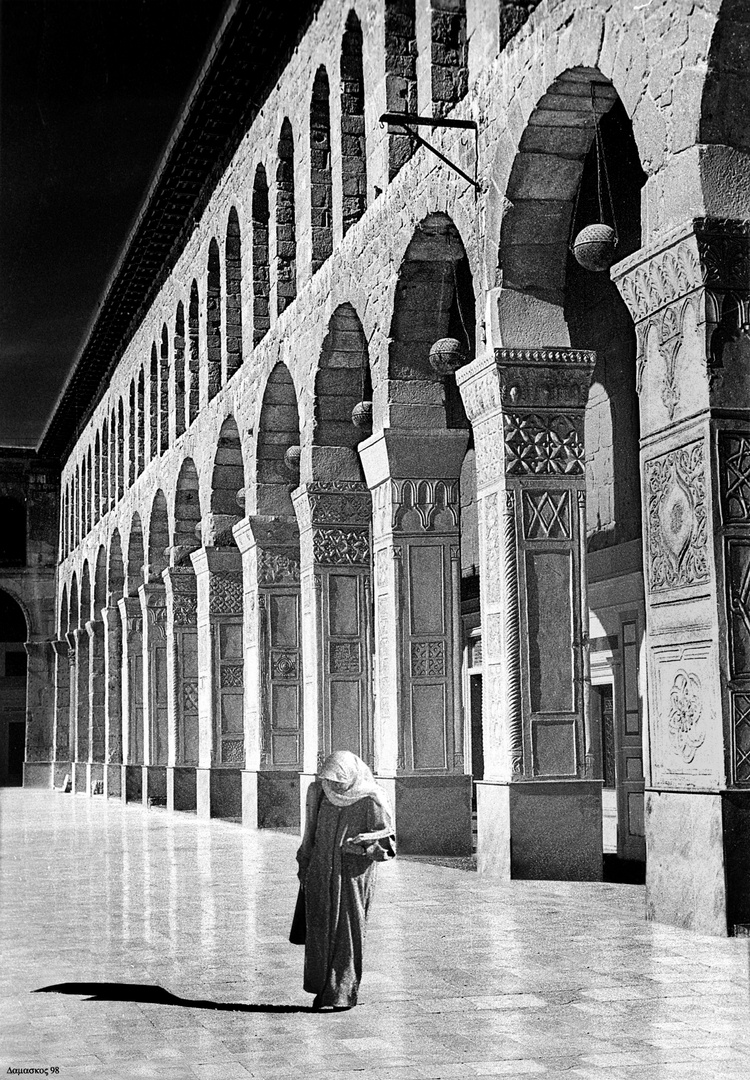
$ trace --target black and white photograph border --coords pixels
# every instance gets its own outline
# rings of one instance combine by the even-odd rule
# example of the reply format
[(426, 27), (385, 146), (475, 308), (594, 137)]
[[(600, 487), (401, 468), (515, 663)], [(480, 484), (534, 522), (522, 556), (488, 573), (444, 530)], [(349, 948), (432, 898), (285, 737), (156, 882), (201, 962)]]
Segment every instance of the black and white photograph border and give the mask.
[(750, 180), (750, 0), (6, 0), (0, 0), (0, 805), (0, 1076), (398, 1080), (538, 1076), (547, 1080), (742, 1080), (750, 1047)]

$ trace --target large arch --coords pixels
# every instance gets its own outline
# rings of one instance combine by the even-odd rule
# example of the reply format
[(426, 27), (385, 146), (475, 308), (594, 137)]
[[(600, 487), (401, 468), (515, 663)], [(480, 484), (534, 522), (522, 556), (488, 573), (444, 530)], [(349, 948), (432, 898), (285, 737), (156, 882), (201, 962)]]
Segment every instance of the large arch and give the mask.
[(110, 538), (107, 562), (107, 605), (115, 604), (124, 595), (125, 581), (125, 575), (121, 541), (119, 530), (115, 528)]
[(232, 527), (241, 517), (240, 508), (237, 498), (239, 491), (245, 487), (244, 466), (239, 433), (236, 422), (231, 415), (224, 420), (219, 434), (212, 472), (210, 501), (212, 541), (215, 546), (234, 546)]
[(71, 632), (76, 629), (79, 623), (79, 611), (78, 582), (75, 570), (71, 576), (70, 591), (70, 601), (68, 615), (67, 632)]
[(135, 512), (132, 517), (128, 533), (126, 593), (131, 596), (137, 595), (138, 588), (143, 582), (143, 569), (145, 561), (144, 539), (142, 523), (139, 513)]
[(175, 496), (173, 546), (175, 550), (174, 560), (176, 564), (191, 566), (188, 554), (199, 546), (201, 542), (200, 529), (202, 517), (200, 501), (199, 480), (195, 464), (191, 458), (186, 458), (181, 465), (177, 481)]
[(62, 589), (60, 600), (58, 624), (58, 637), (62, 638), (63, 634), (67, 632), (69, 615), (68, 594), (68, 588), (67, 583), (64, 583)]
[(697, 141), (701, 143), (732, 147), (746, 151), (750, 151), (750, 126), (747, 115), (747, 105), (750, 98), (750, 72), (747, 61), (747, 40), (750, 33), (750, 7), (746, 0), (722, 0), (707, 59), (706, 77), (704, 81)]
[(101, 620), (101, 611), (107, 604), (107, 554), (104, 545), (100, 545), (97, 552), (93, 579), (92, 616), (94, 621)]
[[(465, 248), (458, 230), (447, 214), (436, 211), (418, 224), (406, 249), (399, 271), (395, 293), (389, 353), (389, 378), (409, 383), (430, 382), (443, 384), (443, 396), (430, 399), (433, 405), (445, 404), (445, 424), (450, 427), (466, 427), (467, 423), (462, 403), (453, 379), (444, 377), (434, 369), (430, 361), (430, 349), (437, 339), (451, 337), (460, 341), (465, 361), (474, 356), (476, 303), (472, 276)], [(434, 420), (441, 422), (437, 412)]]
[(152, 502), (148, 528), (148, 581), (161, 583), (161, 575), (168, 563), (168, 550), (170, 541), (169, 521), (167, 503), (163, 490), (159, 489), (155, 494)]
[(352, 424), (352, 412), (356, 403), (372, 400), (372, 378), (367, 343), (360, 319), (353, 306), (348, 302), (338, 306), (334, 312), (322, 347), (320, 361), (315, 383), (315, 395), (313, 441), (316, 446), (341, 446), (354, 449), (363, 436), (363, 432)]
[(300, 422), (296, 391), (289, 370), (282, 361), (274, 366), (267, 380), (262, 400), (256, 455), (256, 493), (258, 514), (294, 517), (290, 491), (296, 486), (297, 473), (284, 457), (290, 447), (299, 446), (300, 436)]

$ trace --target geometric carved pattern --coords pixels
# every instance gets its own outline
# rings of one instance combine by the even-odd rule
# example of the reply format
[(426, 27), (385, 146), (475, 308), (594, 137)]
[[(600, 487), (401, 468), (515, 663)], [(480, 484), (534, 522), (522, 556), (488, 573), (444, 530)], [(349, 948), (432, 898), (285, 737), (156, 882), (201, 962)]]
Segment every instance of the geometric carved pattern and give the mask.
[(267, 549), (260, 549), (258, 560), (258, 584), (272, 584), (299, 581), (299, 556), (283, 551), (275, 551)]
[(411, 673), (413, 677), (438, 676), (445, 676), (445, 644), (442, 640), (426, 642), (412, 642), (411, 649)]
[(222, 688), (243, 688), (243, 669), (242, 665), (222, 665), (220, 671), (220, 683)]
[(738, 434), (721, 434), (719, 443), (720, 451), (724, 517), (726, 522), (750, 523), (750, 439)]
[(173, 621), (175, 626), (190, 626), (195, 624), (197, 617), (197, 596), (175, 595), (173, 603)]
[(361, 529), (321, 529), (315, 528), (313, 536), (314, 559), (316, 563), (329, 564), (344, 564), (348, 565), (369, 564), (370, 553), (369, 532)]
[(584, 447), (579, 431), (580, 424), (575, 417), (562, 415), (549, 416), (509, 413), (504, 416), (505, 445), (506, 449), (506, 475), (528, 474), (535, 475), (582, 475), (584, 471)]
[(703, 444), (698, 441), (647, 462), (649, 584), (652, 591), (663, 591), (707, 581), (710, 575), (707, 554), (707, 520)]
[(541, 492), (523, 491), (523, 518), (525, 538), (530, 540), (543, 539), (571, 539), (570, 525), (569, 498), (568, 492)]
[(733, 696), (733, 715), (735, 758), (735, 774), (737, 782), (750, 781), (750, 693), (738, 693)]
[(245, 758), (244, 751), (244, 745), (242, 740), (223, 740), (221, 747), (221, 756), (222, 762), (229, 764), (242, 764)]
[(274, 650), (271, 655), (271, 674), (274, 679), (297, 679), (299, 672), (299, 655), (295, 652), (286, 652)]
[(243, 583), (241, 574), (213, 572), (210, 576), (210, 603), (209, 610), (212, 615), (241, 615), (243, 609), (242, 605), (243, 599)]
[(674, 748), (688, 764), (692, 762), (697, 751), (705, 740), (706, 734), (702, 729), (703, 706), (701, 682), (695, 673), (679, 670), (675, 677), (670, 693), (669, 734)]
[(414, 527), (427, 531), (435, 527), (452, 529), (458, 526), (458, 482), (440, 479), (434, 480), (409, 480), (391, 480), (393, 507), (392, 528), (402, 528), (406, 531), (414, 531)]
[(197, 713), (198, 709), (198, 680), (183, 680), (183, 713)]
[(358, 642), (350, 643), (330, 643), (330, 671), (334, 674), (357, 674), (360, 670), (360, 648)]

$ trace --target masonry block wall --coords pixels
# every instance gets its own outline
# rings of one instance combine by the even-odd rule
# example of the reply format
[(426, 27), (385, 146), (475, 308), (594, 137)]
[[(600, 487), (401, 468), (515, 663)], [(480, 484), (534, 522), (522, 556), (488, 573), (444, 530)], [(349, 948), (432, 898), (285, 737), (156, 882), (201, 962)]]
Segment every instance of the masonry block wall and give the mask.
[[(470, 832), (466, 706), (461, 692), (461, 578), (474, 565), (482, 580), (487, 774), (517, 802), (488, 801), (489, 817), (508, 828), (479, 830), (488, 868), (503, 865), (514, 828), (533, 846), (548, 827), (539, 781), (566, 785), (563, 806), (578, 807), (595, 838), (596, 731), (578, 688), (585, 678), (585, 581), (556, 595), (571, 629), (570, 685), (547, 680), (542, 657), (530, 670), (543, 681), (510, 717), (508, 692), (523, 664), (508, 603), (542, 605), (562, 556), (583, 567), (587, 547), (618, 549), (657, 525), (678, 565), (700, 531), (698, 497), (665, 489), (662, 510), (653, 511), (637, 436), (657, 431), (650, 418), (659, 409), (664, 431), (687, 422), (687, 402), (676, 374), (679, 335), (706, 341), (732, 314), (717, 301), (658, 330), (640, 318), (658, 288), (645, 273), (630, 285), (588, 282), (571, 266), (569, 244), (577, 210), (590, 212), (593, 82), (602, 116), (620, 114), (606, 138), (626, 188), (613, 184), (622, 259), (636, 259), (696, 219), (745, 220), (750, 203), (745, 154), (733, 107), (746, 89), (730, 45), (738, 14), (727, 4), (577, 2), (491, 3), (487, 0), (325, 0), (306, 29), (106, 385), (102, 386), (62, 466), (57, 640), (100, 622), (102, 612), (151, 589), (140, 626), (135, 611), (122, 620), (122, 661), (148, 698), (149, 645), (176, 594), (163, 575), (180, 568), (197, 581), (179, 603), (197, 628), (197, 668), (179, 680), (180, 658), (168, 660), (172, 689), (166, 765), (104, 747), (104, 763), (89, 753), (96, 725), (90, 702), (70, 704), (70, 728), (82, 733), (87, 783), (107, 761), (123, 767), (123, 791), (142, 792), (167, 770), (167, 800), (192, 799), (174, 726), (196, 692), (201, 746), (191, 805), (257, 822), (261, 787), (269, 819), (291, 813), (330, 742), (328, 687), (350, 679), (370, 758), (392, 791), (408, 843), (426, 845), (425, 813), (460, 823), (449, 839), (458, 851)], [(493, 415), (429, 363), (430, 346), (445, 335), (459, 339), (467, 362), (504, 357)], [(414, 111), (475, 122), (476, 130), (437, 127), (428, 134), (435, 147), (479, 183), (476, 188), (396, 127), (379, 124), (382, 112)], [(569, 404), (555, 366), (573, 362), (588, 371), (595, 351), (592, 387)], [(729, 785), (738, 783), (731, 747), (746, 729), (719, 708), (717, 727)], [(573, 829), (563, 843), (571, 859), (554, 873), (576, 875), (596, 861), (595, 842), (577, 862)], [(435, 569), (435, 604), (409, 591), (428, 565)], [(136, 697), (123, 696), (123, 733), (143, 723)], [(653, 731), (669, 728), (669, 687), (654, 705)], [(372, 400), (372, 427), (352, 429), (353, 406)], [(680, 590), (668, 597), (678, 626), (691, 626)], [(236, 698), (244, 695), (244, 732), (237, 731)], [(670, 687), (684, 698), (685, 686), (670, 669)], [(83, 641), (70, 669), (89, 661)], [(347, 574), (358, 583), (344, 606)], [(272, 737), (287, 748), (273, 761)], [(687, 271), (672, 290), (688, 288)]]

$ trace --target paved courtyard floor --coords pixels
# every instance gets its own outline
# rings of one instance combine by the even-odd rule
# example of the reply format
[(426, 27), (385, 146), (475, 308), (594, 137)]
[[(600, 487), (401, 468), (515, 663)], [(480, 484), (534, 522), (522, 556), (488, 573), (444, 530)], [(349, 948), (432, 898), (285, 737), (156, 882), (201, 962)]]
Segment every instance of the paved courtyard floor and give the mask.
[[(302, 950), (286, 941), (296, 893), (295, 836), (276, 832), (248, 832), (239, 825), (57, 793), (3, 788), (0, 798), (0, 1078), (34, 1068), (62, 1077), (234, 1080), (246, 1077), (345, 1080), (518, 1077), (660, 1080), (746, 1080), (750, 1075), (750, 1000), (748, 992), (748, 939), (718, 940), (644, 923), (642, 886), (532, 882), (499, 883), (465, 870), (402, 858), (381, 868), (370, 926), (360, 1006), (348, 1013), (313, 1013), (301, 985)], [(77, 992), (35, 992), (62, 983)]]

